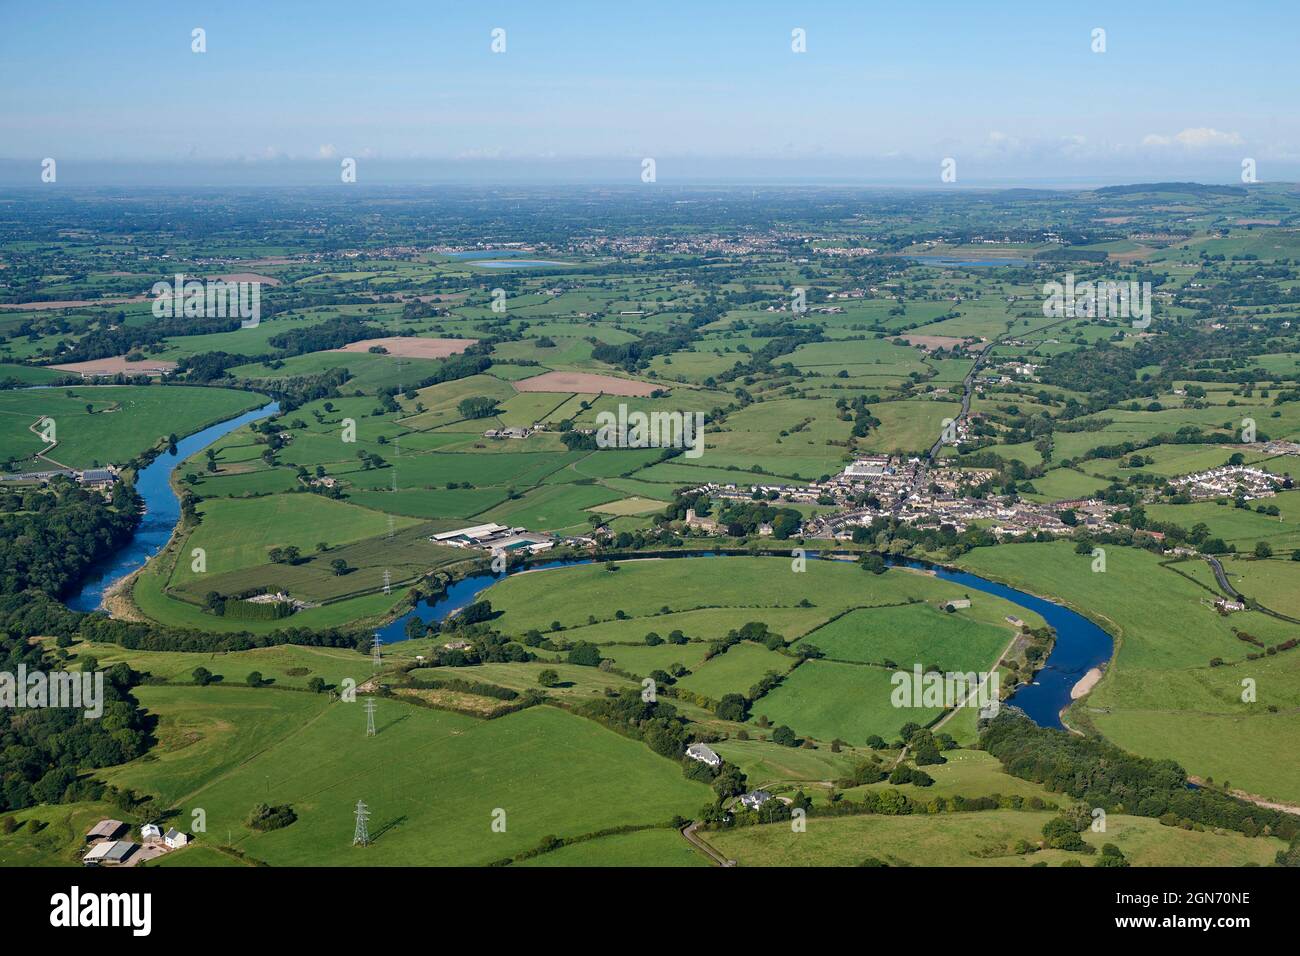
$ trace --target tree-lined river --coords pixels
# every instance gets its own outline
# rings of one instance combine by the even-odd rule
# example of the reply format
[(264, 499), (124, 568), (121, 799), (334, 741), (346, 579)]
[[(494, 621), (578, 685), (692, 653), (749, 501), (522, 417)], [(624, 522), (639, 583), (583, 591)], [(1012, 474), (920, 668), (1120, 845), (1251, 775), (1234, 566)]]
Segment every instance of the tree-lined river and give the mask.
[[(1113, 652), (1112, 638), (1100, 627), (1069, 608), (970, 573), (916, 563), (890, 561), (933, 571), (939, 578), (1002, 598), (1039, 615), (1056, 630), (1056, 644), (1033, 683), (1018, 689), (1008, 702), (1022, 709), (1041, 726), (1061, 728), (1060, 712), (1071, 703), (1070, 690), (1091, 669), (1109, 660)], [(105, 591), (140, 568), (167, 543), (180, 517), (179, 501), (171, 486), (171, 476), (179, 464), (242, 425), (278, 412), (278, 403), (272, 403), (191, 435), (177, 443), (176, 454), (162, 453), (137, 476), (136, 488), (145, 503), (145, 514), (134, 536), (119, 552), (94, 568), (76, 595), (67, 603), (76, 610), (88, 611), (100, 608)], [(383, 627), (378, 633), (385, 645), (406, 639), (406, 623), (413, 617), (425, 622), (442, 621), (454, 612), (474, 602), (480, 594), (507, 575), (479, 574), (455, 582), (437, 600), (420, 602), (412, 611)], [(589, 558), (532, 565), (530, 572), (592, 562)], [(717, 560), (731, 555), (708, 552), (696, 555), (682, 555), (680, 559)]]

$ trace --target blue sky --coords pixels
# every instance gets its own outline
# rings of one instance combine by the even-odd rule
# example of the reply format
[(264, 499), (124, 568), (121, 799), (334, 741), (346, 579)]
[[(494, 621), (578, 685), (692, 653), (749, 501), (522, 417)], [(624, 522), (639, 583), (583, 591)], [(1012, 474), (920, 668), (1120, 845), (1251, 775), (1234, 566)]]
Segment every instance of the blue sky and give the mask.
[[(336, 178), (341, 157), (357, 158), (359, 178), (398, 178), (424, 168), (444, 176), (526, 178), (638, 177), (642, 157), (655, 157), (660, 180), (772, 178), (926, 182), (936, 180), (943, 157), (956, 158), (960, 181), (1048, 182), (1169, 178), (1237, 179), (1242, 158), (1256, 158), (1261, 179), (1300, 179), (1299, 67), (1293, 51), (1300, 4), (1268, 1), (1237, 8), (1197, 0), (1111, 3), (839, 2), (436, 2), (44, 2), (0, 1), (0, 159), (24, 165), (54, 156), (68, 169), (91, 164), (197, 170), (229, 166), (255, 178), (268, 168)], [(191, 53), (192, 28), (206, 29), (208, 52)], [(807, 53), (791, 52), (791, 30), (806, 29)], [(490, 32), (506, 30), (506, 53), (492, 54)], [(1106, 53), (1091, 52), (1092, 30), (1106, 30)]]

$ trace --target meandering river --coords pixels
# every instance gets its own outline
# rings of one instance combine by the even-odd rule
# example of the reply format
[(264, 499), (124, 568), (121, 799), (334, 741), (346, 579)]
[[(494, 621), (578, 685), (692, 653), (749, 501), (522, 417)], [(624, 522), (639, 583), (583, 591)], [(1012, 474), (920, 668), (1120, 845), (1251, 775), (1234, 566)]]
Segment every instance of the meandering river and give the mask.
[(279, 402), (273, 402), (260, 408), (204, 429), (178, 441), (175, 454), (165, 450), (136, 476), (135, 488), (143, 500), (145, 509), (140, 524), (131, 539), (115, 554), (92, 567), (78, 592), (66, 601), (68, 606), (79, 611), (93, 611), (101, 607), (105, 593), (117, 583), (140, 568), (167, 544), (180, 518), (180, 503), (170, 483), (171, 476), (181, 462), (243, 425), (279, 412)]
[[(1069, 608), (967, 572), (909, 561), (888, 562), (933, 571), (937, 577), (974, 590), (994, 595), (1038, 614), (1056, 630), (1056, 644), (1033, 683), (1020, 688), (1008, 700), (1044, 727), (1062, 728), (1060, 712), (1071, 703), (1070, 690), (1091, 669), (1109, 660), (1113, 652), (1112, 638), (1097, 625)], [(105, 591), (140, 568), (167, 543), (180, 517), (179, 501), (169, 482), (178, 464), (242, 425), (277, 413), (279, 403), (272, 403), (201, 431), (178, 442), (175, 454), (163, 452), (137, 476), (136, 488), (146, 504), (144, 517), (133, 537), (120, 551), (95, 567), (68, 605), (76, 610), (91, 611), (101, 607)], [(471, 575), (451, 585), (441, 597), (425, 602), (377, 631), (384, 645), (405, 640), (407, 622), (414, 617), (426, 622), (443, 621), (454, 612), (474, 602), (481, 593), (506, 576), (489, 574)], [(527, 572), (591, 563), (592, 559), (571, 559), (533, 565)], [(721, 559), (732, 555), (706, 552), (694, 555), (679, 555), (680, 559)], [(809, 551), (809, 559), (819, 555)]]

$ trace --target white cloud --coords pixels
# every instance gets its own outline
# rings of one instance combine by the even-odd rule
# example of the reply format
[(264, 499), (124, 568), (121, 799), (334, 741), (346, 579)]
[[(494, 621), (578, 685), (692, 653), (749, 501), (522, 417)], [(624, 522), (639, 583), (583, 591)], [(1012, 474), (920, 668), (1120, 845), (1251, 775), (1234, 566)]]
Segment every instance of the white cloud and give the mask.
[(337, 148), (332, 144), (324, 144), (319, 147), (318, 154), (322, 159), (333, 159), (337, 154)]
[(1176, 144), (1186, 149), (1201, 149), (1228, 146), (1244, 145), (1244, 138), (1238, 132), (1225, 132), (1209, 127), (1184, 128), (1172, 137), (1154, 133), (1149, 134), (1143, 138), (1142, 145), (1149, 147), (1163, 147)]

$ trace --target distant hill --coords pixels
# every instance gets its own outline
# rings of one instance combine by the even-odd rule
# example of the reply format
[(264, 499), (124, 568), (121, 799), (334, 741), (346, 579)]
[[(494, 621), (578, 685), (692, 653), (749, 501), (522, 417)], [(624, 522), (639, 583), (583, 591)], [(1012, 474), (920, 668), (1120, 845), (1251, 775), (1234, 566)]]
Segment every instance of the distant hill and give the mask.
[(1245, 196), (1247, 191), (1243, 188), (1235, 186), (1201, 184), (1192, 182), (1163, 182), (1102, 187), (1093, 191), (1098, 195), (1126, 195), (1146, 193), (1188, 193), (1196, 195), (1217, 196)]

